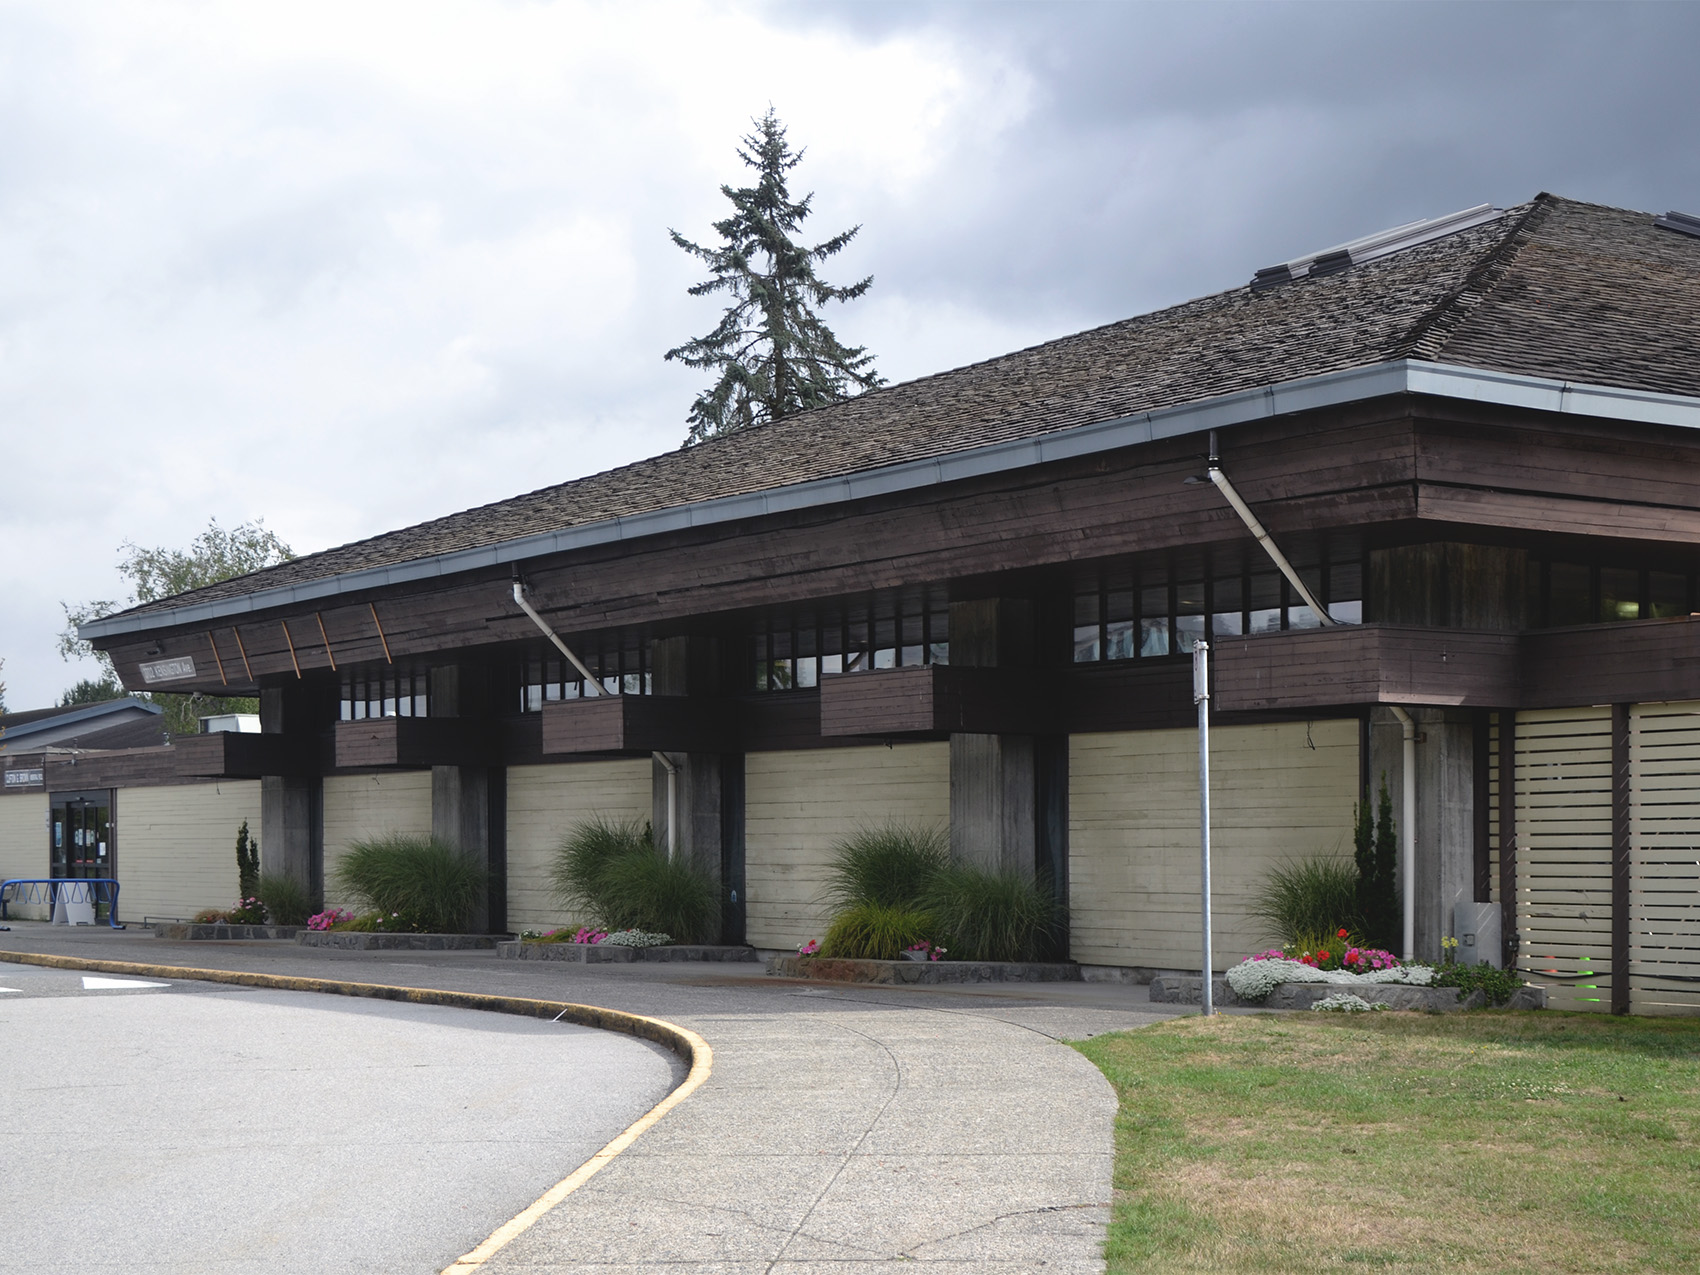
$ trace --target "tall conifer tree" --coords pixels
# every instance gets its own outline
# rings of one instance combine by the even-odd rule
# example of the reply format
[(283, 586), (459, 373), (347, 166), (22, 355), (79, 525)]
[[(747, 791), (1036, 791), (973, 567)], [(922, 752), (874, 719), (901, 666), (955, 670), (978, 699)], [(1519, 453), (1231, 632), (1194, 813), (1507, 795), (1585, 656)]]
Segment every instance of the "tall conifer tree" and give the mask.
[(809, 212), (813, 193), (793, 202), (788, 190), (787, 176), (801, 162), (804, 152), (791, 152), (782, 123), (771, 108), (742, 140), (739, 157), (757, 173), (753, 186), (721, 188), (735, 211), (713, 225), (722, 243), (704, 248), (670, 229), (673, 243), (708, 265), (713, 277), (688, 289), (693, 297), (725, 292), (733, 299), (716, 329), (667, 352), (664, 358), (718, 373), (714, 383), (697, 397), (690, 410), (688, 444), (847, 398), (882, 383), (865, 348), (843, 346), (817, 313), (826, 302), (856, 300), (871, 286), (871, 276), (847, 287), (832, 286), (816, 276), (817, 265), (842, 250), (861, 229), (854, 227), (810, 248), (793, 241)]

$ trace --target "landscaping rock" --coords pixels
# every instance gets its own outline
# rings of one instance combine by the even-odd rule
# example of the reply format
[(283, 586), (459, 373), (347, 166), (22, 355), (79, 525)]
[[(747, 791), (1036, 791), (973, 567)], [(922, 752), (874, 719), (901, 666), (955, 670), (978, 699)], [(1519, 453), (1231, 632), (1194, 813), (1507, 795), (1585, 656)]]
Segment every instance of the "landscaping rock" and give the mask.
[[(1220, 1007), (1247, 1007), (1288, 1010), (1307, 1010), (1330, 995), (1348, 991), (1371, 1003), (1386, 1003), (1390, 1009), (1426, 1012), (1454, 1012), (1485, 1007), (1486, 999), (1480, 991), (1461, 998), (1460, 989), (1399, 984), (1350, 985), (1315, 983), (1289, 983), (1277, 985), (1262, 1002), (1241, 999), (1223, 978), (1213, 979), (1213, 1002)], [(1150, 985), (1150, 1000), (1157, 1003), (1201, 1004), (1203, 983), (1199, 976), (1165, 975), (1153, 979)], [(1525, 987), (1514, 994), (1506, 1009), (1543, 1009), (1546, 1003), (1545, 988)]]
[(758, 958), (755, 949), (746, 946), (670, 945), (642, 948), (607, 943), (591, 944), (561, 942), (557, 943), (504, 941), (496, 945), (498, 957), (504, 959), (555, 961), (580, 963), (687, 962), (755, 962)]
[(1082, 981), (1080, 965), (1068, 963), (937, 961), (926, 962), (865, 960), (780, 955), (768, 959), (769, 975), (851, 983), (924, 985), (997, 982), (1037, 982)]
[(293, 939), (303, 927), (295, 926), (176, 922), (158, 922), (153, 927), (153, 937), (180, 940), (244, 941), (266, 940), (276, 941)]
[(496, 946), (502, 935), (467, 935), (461, 934), (395, 933), (301, 930), (294, 937), (301, 946), (353, 950), (488, 950)]

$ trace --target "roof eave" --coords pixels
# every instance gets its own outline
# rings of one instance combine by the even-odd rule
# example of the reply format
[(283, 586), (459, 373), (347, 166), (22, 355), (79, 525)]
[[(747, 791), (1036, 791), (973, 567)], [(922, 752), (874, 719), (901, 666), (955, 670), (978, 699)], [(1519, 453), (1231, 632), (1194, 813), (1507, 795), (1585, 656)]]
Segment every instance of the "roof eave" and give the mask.
[(1527, 409), (1700, 429), (1700, 398), (1632, 390), (1416, 360), (1402, 359), (1276, 383), (1181, 405), (918, 460), (611, 519), (181, 607), (92, 621), (78, 628), (82, 639), (110, 638), (208, 622), (458, 574), (611, 543), (914, 490), (1281, 416), (1407, 393)]

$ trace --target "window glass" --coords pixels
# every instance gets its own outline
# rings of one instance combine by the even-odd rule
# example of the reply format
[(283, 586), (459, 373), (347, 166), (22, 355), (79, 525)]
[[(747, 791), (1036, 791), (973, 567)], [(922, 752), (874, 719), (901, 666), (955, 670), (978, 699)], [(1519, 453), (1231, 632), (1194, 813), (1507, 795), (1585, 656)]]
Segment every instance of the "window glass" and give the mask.
[(811, 688), (817, 685), (817, 669), (818, 665), (816, 657), (800, 657), (796, 660), (795, 669), (795, 677), (796, 685), (800, 688)]
[(1685, 615), (1689, 613), (1687, 578), (1683, 575), (1652, 570), (1649, 574), (1649, 618), (1665, 618)]
[(820, 657), (820, 670), (822, 675), (837, 675), (843, 671), (843, 658), (841, 654), (834, 653)]
[(1178, 653), (1190, 653), (1198, 641), (1204, 638), (1205, 628), (1205, 617), (1201, 614), (1196, 615), (1178, 615), (1175, 620), (1175, 634)]
[(1272, 572), (1251, 574), (1249, 594), (1249, 633), (1256, 634), (1279, 631), (1281, 627), (1281, 586), (1283, 582), (1278, 573)]
[(1584, 624), (1592, 621), (1590, 568), (1586, 565), (1553, 562), (1549, 569), (1548, 624), (1554, 626)]
[(1213, 634), (1217, 636), (1237, 636), (1243, 633), (1243, 607), (1244, 587), (1241, 579), (1238, 575), (1214, 580), (1212, 586), (1212, 612), (1211, 625)]
[(1313, 609), (1307, 605), (1301, 604), (1290, 607), (1288, 613), (1288, 628), (1293, 629), (1307, 629), (1321, 627), (1321, 621)]
[(1103, 655), (1100, 645), (1100, 598), (1097, 592), (1077, 594), (1074, 603), (1073, 658), (1075, 663), (1099, 661)]
[(1600, 571), (1600, 602), (1598, 616), (1599, 621), (1635, 620), (1640, 618), (1639, 582), (1641, 573), (1632, 569), (1604, 567)]
[(1362, 624), (1362, 600), (1331, 602), (1328, 607), (1329, 613), (1336, 622), (1343, 624)]
[(1162, 656), (1169, 654), (1170, 642), (1168, 604), (1168, 591), (1166, 585), (1144, 588), (1140, 594), (1140, 639), (1139, 654), (1143, 657)]

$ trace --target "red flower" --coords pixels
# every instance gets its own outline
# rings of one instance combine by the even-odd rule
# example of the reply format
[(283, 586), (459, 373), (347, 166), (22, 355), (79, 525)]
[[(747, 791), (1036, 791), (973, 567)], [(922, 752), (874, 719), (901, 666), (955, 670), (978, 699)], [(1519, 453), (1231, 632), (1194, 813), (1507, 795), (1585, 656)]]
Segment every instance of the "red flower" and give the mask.
[(1338, 937), (1343, 939), (1348, 937), (1348, 930), (1342, 927), (1337, 933)]

